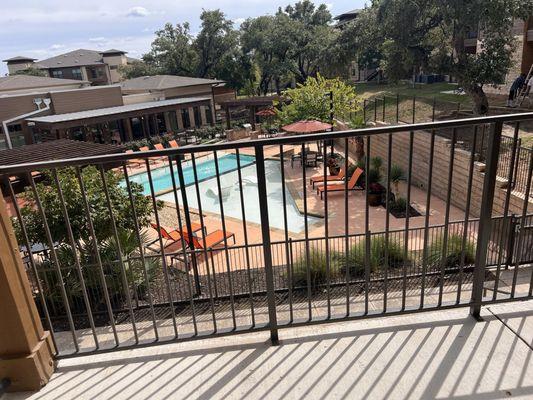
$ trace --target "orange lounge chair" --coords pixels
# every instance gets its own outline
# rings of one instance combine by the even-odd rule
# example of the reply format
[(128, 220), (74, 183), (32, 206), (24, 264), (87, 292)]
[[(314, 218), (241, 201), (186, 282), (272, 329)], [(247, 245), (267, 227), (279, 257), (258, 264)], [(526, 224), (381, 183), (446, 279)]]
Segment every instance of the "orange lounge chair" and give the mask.
[[(195, 249), (203, 250), (204, 249), (209, 250), (222, 243), (226, 240), (233, 239), (233, 244), (235, 244), (235, 234), (231, 232), (226, 232), (226, 235), (224, 237), (224, 232), (221, 230), (217, 230), (213, 232), (202, 238), (200, 238), (196, 235), (192, 236), (193, 245)], [(188, 242), (190, 237), (185, 236), (185, 240)], [(204, 239), (206, 244), (205, 249), (203, 245)]]
[[(170, 246), (176, 243), (181, 241), (182, 234), (186, 239), (189, 236), (185, 228), (181, 231), (177, 229), (173, 229), (163, 226), (159, 226), (155, 223), (151, 222), (152, 228), (159, 232), (161, 236), (166, 242), (164, 245), (165, 249)], [(201, 224), (195, 223), (191, 223), (191, 228), (193, 232), (197, 232), (202, 230)], [(156, 238), (154, 241), (150, 242), (147, 247), (152, 245), (160, 239)]]
[[(325, 191), (330, 192), (337, 192), (345, 190), (345, 184), (330, 184), (332, 185), (325, 184), (325, 185), (317, 187), (317, 194), (320, 194), (320, 198), (323, 199), (323, 194)], [(357, 183), (361, 177), (364, 171), (358, 167), (352, 175), (348, 183), (348, 190), (363, 190), (359, 186), (358, 188)]]
[(168, 142), (169, 147), (172, 148), (179, 148), (179, 145), (176, 140), (172, 140)]
[[(145, 152), (150, 151), (150, 150), (148, 146), (144, 146), (139, 148), (139, 152)], [(153, 164), (157, 164), (159, 160), (158, 159), (150, 158), (149, 157), (148, 162)]]
[[(341, 181), (344, 179), (345, 175), (345, 168), (341, 168), (338, 174), (333, 176), (328, 176), (326, 177), (326, 181)], [(315, 184), (324, 182), (324, 177), (325, 176), (321, 175), (319, 176), (315, 176), (310, 179), (310, 183), (314, 190)]]
[(163, 150), (166, 148), (160, 143), (156, 143), (158, 144), (154, 144), (154, 148), (157, 150)]
[[(145, 160), (143, 159), (129, 159), (131, 160), (127, 160), (128, 167), (129, 165), (133, 166), (134, 165), (138, 167), (142, 166), (145, 162)], [(134, 153), (134, 151), (132, 150), (127, 150), (124, 152), (129, 154)]]

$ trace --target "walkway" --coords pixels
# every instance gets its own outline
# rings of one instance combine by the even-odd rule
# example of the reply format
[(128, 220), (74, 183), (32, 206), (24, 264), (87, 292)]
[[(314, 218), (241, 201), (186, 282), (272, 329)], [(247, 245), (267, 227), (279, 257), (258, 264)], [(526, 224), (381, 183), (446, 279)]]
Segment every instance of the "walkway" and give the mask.
[(464, 309), (291, 329), (281, 331), (281, 346), (273, 347), (268, 344), (266, 333), (260, 333), (164, 346), (61, 361), (57, 372), (49, 383), (39, 394), (9, 394), (4, 400), (25, 399), (222, 399), (343, 399), (468, 399), (533, 398), (533, 301), (487, 307), (483, 309), (483, 322), (476, 323)]

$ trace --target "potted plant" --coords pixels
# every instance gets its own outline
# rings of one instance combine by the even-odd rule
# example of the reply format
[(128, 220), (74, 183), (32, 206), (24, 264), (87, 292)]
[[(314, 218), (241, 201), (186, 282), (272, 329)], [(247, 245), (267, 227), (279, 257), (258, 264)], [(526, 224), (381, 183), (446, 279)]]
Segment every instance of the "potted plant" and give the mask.
[(383, 196), (386, 192), (386, 188), (378, 182), (374, 182), (369, 184), (368, 191), (368, 201), (370, 206), (376, 207), (381, 205), (383, 201)]

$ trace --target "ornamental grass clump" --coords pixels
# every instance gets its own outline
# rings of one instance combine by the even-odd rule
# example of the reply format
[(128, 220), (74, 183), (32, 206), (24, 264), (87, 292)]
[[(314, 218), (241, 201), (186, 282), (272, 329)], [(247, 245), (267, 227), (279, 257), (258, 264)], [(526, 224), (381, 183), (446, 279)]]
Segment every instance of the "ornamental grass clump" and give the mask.
[[(326, 254), (325, 252), (317, 249), (310, 249), (308, 257), (305, 253), (293, 264), (292, 279), (292, 286), (295, 288), (306, 288), (309, 284), (312, 290), (315, 291), (328, 282), (328, 266)], [(329, 270), (329, 278), (330, 282), (337, 276), (339, 271), (337, 259), (332, 251), (330, 255)]]
[[(369, 265), (371, 273), (376, 272), (383, 268), (387, 263), (389, 268), (397, 268), (402, 266), (409, 262), (409, 255), (405, 254), (402, 244), (395, 238), (389, 237), (388, 244), (385, 235), (382, 235), (371, 238), (370, 242)], [(348, 274), (353, 278), (364, 276), (366, 264), (366, 239), (362, 239), (349, 249), (348, 258), (345, 253), (337, 255), (341, 273), (345, 274), (348, 267)]]

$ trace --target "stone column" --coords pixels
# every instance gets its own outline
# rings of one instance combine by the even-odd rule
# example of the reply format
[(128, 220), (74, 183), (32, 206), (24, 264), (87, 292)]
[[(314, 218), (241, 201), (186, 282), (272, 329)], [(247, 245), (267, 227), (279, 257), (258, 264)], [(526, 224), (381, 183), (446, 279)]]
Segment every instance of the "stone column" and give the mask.
[(184, 125), (183, 122), (181, 109), (176, 109), (175, 114), (176, 114), (176, 118), (177, 122), (178, 130), (182, 131), (184, 129)]
[(7, 391), (34, 391), (39, 389), (48, 382), (55, 368), (53, 357), (56, 352), (49, 332), (43, 330), (40, 318), (34, 302), (26, 272), (21, 259), (17, 242), (4, 198), (0, 195), (0, 261), (0, 377), (10, 379), (11, 385)]
[(207, 125), (206, 108), (205, 106), (200, 106), (201, 124), (201, 126), (203, 126)]
[(129, 141), (133, 141), (133, 132), (130, 118), (125, 118), (124, 120), (123, 118), (123, 123), (125, 130), (126, 136), (126, 140)]
[(170, 120), (169, 114), (168, 112), (164, 112), (163, 115), (164, 115), (165, 129), (166, 132), (164, 133), (168, 133), (172, 131), (172, 126)]
[(195, 128), (196, 126), (196, 122), (194, 113), (194, 109), (193, 107), (189, 107), (188, 109), (189, 113), (189, 117), (190, 123), (191, 128)]

